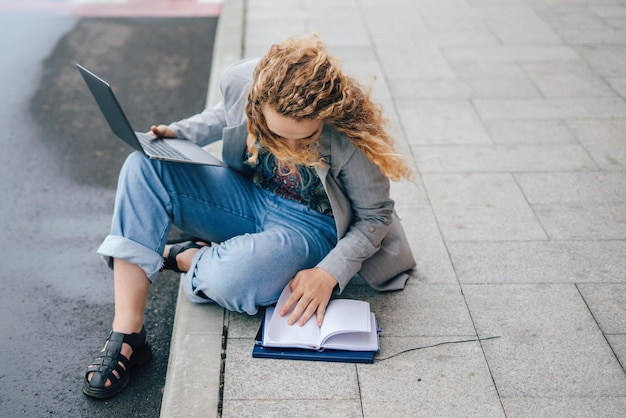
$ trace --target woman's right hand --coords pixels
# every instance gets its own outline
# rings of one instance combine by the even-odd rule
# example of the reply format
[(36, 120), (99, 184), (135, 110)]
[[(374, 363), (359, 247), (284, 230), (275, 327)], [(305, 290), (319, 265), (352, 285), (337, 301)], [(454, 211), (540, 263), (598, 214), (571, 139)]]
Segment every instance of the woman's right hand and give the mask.
[(168, 126), (166, 125), (152, 125), (149, 134), (151, 134), (156, 138), (175, 138), (177, 135), (176, 131), (175, 131)]

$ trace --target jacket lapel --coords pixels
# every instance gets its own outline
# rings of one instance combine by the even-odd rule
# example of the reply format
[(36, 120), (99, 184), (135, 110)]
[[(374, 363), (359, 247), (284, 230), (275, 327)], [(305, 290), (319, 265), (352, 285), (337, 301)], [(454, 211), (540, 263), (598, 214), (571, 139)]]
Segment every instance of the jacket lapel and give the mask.
[(330, 202), (336, 225), (338, 239), (345, 235), (352, 221), (352, 211), (348, 200), (333, 176), (329, 174), (332, 164), (331, 156), (332, 152), (332, 129), (325, 127), (319, 140), (320, 144), (318, 151), (320, 156), (327, 162), (323, 167), (316, 167), (315, 170), (322, 183)]
[(229, 127), (223, 129), (223, 147), (222, 156), (225, 162), (232, 168), (245, 174), (250, 174), (253, 169), (244, 163), (247, 148), (246, 141), (248, 133), (247, 128), (247, 122), (240, 125)]

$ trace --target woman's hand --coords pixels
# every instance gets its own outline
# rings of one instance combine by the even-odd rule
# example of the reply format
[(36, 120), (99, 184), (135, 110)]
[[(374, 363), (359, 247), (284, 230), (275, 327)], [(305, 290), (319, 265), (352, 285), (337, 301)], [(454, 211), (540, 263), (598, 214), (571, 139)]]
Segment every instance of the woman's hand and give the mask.
[(292, 292), (279, 313), (282, 316), (286, 315), (295, 303), (295, 307), (288, 320), (289, 325), (293, 325), (297, 321), (300, 326), (303, 326), (313, 314), (317, 314), (317, 325), (321, 326), (323, 322), (325, 311), (337, 281), (331, 274), (320, 268), (299, 271), (289, 284)]
[(166, 125), (152, 125), (149, 134), (151, 134), (156, 138), (175, 138), (177, 135), (176, 131), (175, 131)]

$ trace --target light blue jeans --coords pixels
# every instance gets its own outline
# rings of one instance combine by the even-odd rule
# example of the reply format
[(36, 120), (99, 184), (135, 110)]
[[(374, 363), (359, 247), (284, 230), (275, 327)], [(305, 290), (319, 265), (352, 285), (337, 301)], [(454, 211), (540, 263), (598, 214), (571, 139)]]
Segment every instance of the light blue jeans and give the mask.
[(282, 289), (300, 270), (314, 267), (336, 244), (337, 237), (333, 218), (255, 186), (250, 179), (229, 168), (174, 163), (151, 160), (136, 152), (128, 157), (120, 173), (111, 231), (97, 251), (112, 265), (113, 258), (122, 259), (142, 267), (151, 283), (162, 267), (162, 255), (172, 223), (187, 233), (220, 244), (202, 248), (194, 257), (190, 271), (183, 277), (183, 289), (191, 301), (200, 303), (213, 301), (230, 310), (255, 315), (258, 306), (266, 306), (276, 302)]

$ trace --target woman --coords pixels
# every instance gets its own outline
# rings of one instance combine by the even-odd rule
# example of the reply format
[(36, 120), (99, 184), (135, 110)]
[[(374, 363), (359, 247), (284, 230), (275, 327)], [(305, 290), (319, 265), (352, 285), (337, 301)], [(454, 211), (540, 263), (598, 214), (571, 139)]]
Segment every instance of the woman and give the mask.
[[(157, 137), (180, 137), (205, 145), (223, 138), (223, 158), (229, 168), (152, 161), (135, 152), (129, 156), (120, 174), (111, 231), (98, 250), (114, 269), (115, 315), (111, 332), (104, 347), (86, 371), (83, 392), (100, 399), (115, 395), (127, 385), (130, 369), (148, 360), (151, 356), (143, 321), (148, 287), (162, 268), (185, 272), (183, 289), (192, 302), (214, 302), (230, 310), (255, 315), (259, 306), (273, 305), (288, 282), (293, 292), (280, 314), (289, 316), (289, 324), (302, 324), (315, 315), (320, 326), (333, 291), (341, 292), (352, 277), (359, 276), (377, 290), (402, 289), (415, 262), (389, 196), (389, 181), (411, 177), (411, 170), (397, 152), (385, 129), (381, 111), (328, 53), (316, 35), (299, 38), (292, 38), (273, 46), (260, 61), (249, 60), (236, 63), (226, 70), (221, 83), (224, 100), (214, 108), (170, 125), (153, 126), (150, 131)], [(171, 246), (165, 244), (171, 224), (201, 239)], [(212, 247), (205, 242), (220, 243)]]

